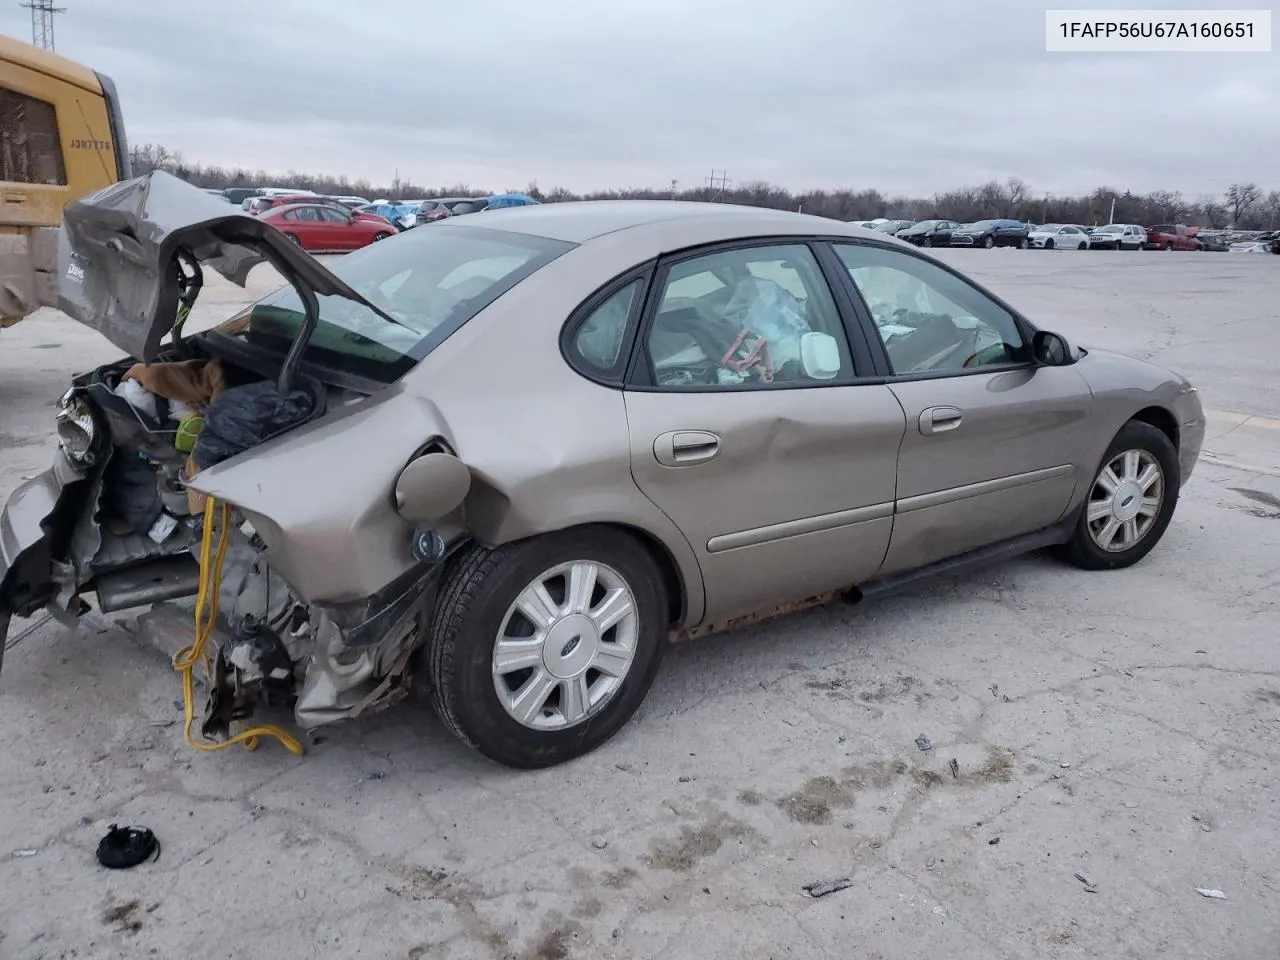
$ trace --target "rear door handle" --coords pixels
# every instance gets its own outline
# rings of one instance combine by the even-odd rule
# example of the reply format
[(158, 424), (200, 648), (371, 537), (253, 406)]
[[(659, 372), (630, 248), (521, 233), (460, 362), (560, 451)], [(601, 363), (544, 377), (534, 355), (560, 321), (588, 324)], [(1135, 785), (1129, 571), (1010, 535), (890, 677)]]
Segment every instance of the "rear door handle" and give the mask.
[(927, 409), (921, 413), (919, 420), (919, 429), (922, 434), (931, 435), (945, 432), (956, 429), (962, 423), (962, 413), (960, 409), (950, 406), (940, 406)]
[(719, 452), (720, 437), (706, 431), (686, 430), (664, 433), (655, 439), (653, 448), (655, 457), (662, 465), (674, 467), (694, 464), (707, 461), (715, 457)]

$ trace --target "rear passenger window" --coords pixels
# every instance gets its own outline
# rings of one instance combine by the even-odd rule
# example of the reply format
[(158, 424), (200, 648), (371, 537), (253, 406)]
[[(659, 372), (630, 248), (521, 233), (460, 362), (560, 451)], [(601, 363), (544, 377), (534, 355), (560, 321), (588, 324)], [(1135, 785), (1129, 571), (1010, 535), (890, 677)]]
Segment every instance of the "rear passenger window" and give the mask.
[(580, 325), (572, 341), (572, 351), (578, 359), (596, 373), (604, 374), (613, 370), (619, 362), (621, 349), (625, 338), (627, 326), (641, 283), (640, 279), (636, 279), (617, 290), (592, 311)]
[(5, 88), (0, 88), (0, 180), (5, 182), (62, 186), (67, 183), (55, 108), (52, 104)]

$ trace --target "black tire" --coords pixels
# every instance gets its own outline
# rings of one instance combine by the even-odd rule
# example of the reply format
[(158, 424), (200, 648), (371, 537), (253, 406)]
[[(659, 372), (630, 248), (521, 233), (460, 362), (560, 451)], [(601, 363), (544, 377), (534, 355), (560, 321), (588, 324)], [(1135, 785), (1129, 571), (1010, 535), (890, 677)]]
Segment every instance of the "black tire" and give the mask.
[[(1128, 567), (1142, 560), (1160, 541), (1172, 518), (1180, 492), (1180, 470), (1176, 448), (1166, 434), (1151, 425), (1137, 421), (1128, 421), (1112, 441), (1089, 482), (1090, 492), (1081, 510), (1081, 515), (1070, 540), (1061, 547), (1060, 554), (1070, 563), (1085, 570), (1108, 570)], [(1162, 499), (1153, 522), (1137, 542), (1127, 549), (1112, 552), (1102, 549), (1091, 534), (1088, 512), (1089, 504), (1093, 498), (1098, 476), (1125, 452), (1133, 450), (1146, 452), (1159, 464), (1163, 486)]]
[(1029, 248), (1030, 241), (1027, 237), (1023, 237), (1019, 243), (1019, 248), (1024, 250)]
[(989, 249), (995, 246), (995, 242), (993, 236), (989, 236), (985, 239), (983, 244), (985, 248)]
[(925, 247), (930, 247), (934, 246), (932, 237), (926, 236), (921, 243)]
[(1085, 250), (1088, 246), (1087, 241), (1080, 241), (1077, 246), (1076, 250)]
[(1173, 251), (1174, 248), (1172, 242), (1166, 242), (1162, 249), (1166, 251)]
[[(607, 741), (631, 718), (652, 685), (667, 645), (668, 609), (663, 580), (648, 552), (634, 537), (612, 527), (592, 526), (541, 536), (490, 550), (479, 546), (466, 547), (448, 564), (424, 652), (433, 707), (446, 726), (462, 741), (500, 764), (519, 769), (545, 768), (580, 757)], [(607, 564), (625, 580), (636, 601), (638, 628), (634, 657), (616, 692), (594, 713), (576, 725), (556, 730), (538, 731), (523, 725), (510, 715), (499, 700), (492, 673), (493, 650), (507, 610), (520, 592), (546, 570), (577, 559)]]
[(375, 234), (372, 239), (372, 242), (378, 242), (388, 238), (393, 235), (388, 232), (383, 231)]
[(1052, 238), (1045, 240), (1045, 249), (1050, 250), (1055, 249), (1055, 242)]

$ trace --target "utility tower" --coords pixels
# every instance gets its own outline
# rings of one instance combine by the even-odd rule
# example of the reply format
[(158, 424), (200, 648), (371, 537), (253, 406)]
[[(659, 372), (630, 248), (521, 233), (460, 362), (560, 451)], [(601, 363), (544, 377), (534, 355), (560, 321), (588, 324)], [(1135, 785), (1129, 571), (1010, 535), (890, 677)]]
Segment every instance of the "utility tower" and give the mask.
[(40, 48), (51, 51), (55, 50), (54, 21), (55, 15), (66, 12), (66, 8), (54, 6), (55, 0), (22, 0), (19, 5), (31, 10), (32, 20), (32, 44)]
[(719, 200), (732, 182), (727, 175), (727, 170), (722, 170), (718, 171), (713, 168), (710, 176), (704, 179), (707, 186), (712, 192), (710, 199), (714, 202)]

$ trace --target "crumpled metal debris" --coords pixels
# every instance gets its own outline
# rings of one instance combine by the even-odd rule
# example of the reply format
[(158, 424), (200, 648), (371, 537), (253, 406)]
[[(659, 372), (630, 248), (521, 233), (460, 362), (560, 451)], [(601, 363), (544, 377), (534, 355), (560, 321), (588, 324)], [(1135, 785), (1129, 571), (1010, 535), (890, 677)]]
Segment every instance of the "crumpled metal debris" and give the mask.
[(930, 752), (933, 748), (933, 743), (925, 734), (921, 733), (915, 740), (915, 743), (921, 752)]

